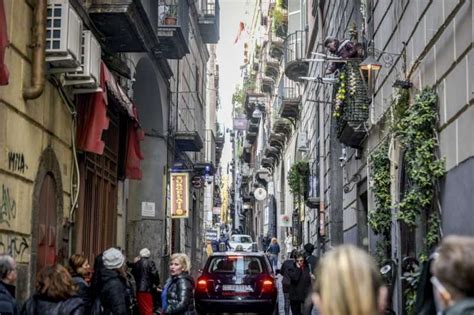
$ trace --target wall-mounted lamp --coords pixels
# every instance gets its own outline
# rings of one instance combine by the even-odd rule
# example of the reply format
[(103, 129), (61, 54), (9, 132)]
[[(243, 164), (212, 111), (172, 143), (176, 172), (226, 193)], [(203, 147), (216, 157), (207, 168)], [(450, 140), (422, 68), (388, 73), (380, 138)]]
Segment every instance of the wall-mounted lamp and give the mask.
[(369, 71), (369, 76), (371, 71), (380, 71), (382, 67), (382, 65), (371, 55), (369, 55), (359, 66), (361, 70), (365, 71)]

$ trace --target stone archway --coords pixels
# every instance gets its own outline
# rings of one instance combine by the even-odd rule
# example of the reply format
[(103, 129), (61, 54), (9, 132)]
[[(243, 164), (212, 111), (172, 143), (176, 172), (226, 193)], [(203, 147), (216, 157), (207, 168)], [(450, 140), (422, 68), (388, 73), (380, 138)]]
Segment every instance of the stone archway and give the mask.
[[(34, 184), (33, 192), (32, 213), (32, 241), (30, 261), (30, 285), (34, 283), (38, 265), (42, 265), (48, 262), (60, 262), (67, 257), (67, 244), (63, 244), (63, 226), (62, 222), (64, 215), (63, 189), (61, 173), (59, 162), (54, 151), (50, 145), (42, 153), (38, 170)], [(48, 221), (48, 217), (43, 216), (46, 212), (52, 219)], [(39, 249), (50, 251), (48, 252), (39, 253)], [(45, 258), (44, 255), (54, 255), (54, 257), (49, 257)], [(28, 290), (33, 291), (33, 284)], [(42, 261), (39, 261), (40, 257)]]
[(129, 232), (127, 242), (128, 254), (135, 257), (141, 248), (148, 247), (156, 261), (161, 262), (159, 258), (163, 253), (165, 244), (166, 222), (165, 210), (166, 194), (167, 157), (168, 153), (167, 138), (167, 88), (164, 79), (160, 77), (160, 72), (155, 69), (154, 65), (148, 57), (142, 57), (136, 65), (135, 81), (133, 85), (133, 98), (137, 107), (140, 123), (145, 133), (145, 139), (141, 143), (141, 150), (145, 156), (141, 164), (143, 176), (140, 181), (130, 181), (129, 214), (127, 219)]

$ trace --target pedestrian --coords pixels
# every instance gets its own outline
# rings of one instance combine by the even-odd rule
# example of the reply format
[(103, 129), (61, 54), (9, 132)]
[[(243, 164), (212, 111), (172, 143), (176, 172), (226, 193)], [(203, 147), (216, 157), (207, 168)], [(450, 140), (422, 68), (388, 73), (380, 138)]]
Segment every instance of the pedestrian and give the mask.
[(0, 283), (0, 314), (4, 315), (18, 315), (18, 310), (17, 303), (15, 297), (16, 289), (15, 285), (17, 277), (16, 264), (15, 260), (9, 255), (1, 254), (0, 257), (0, 274), (1, 278)]
[(302, 315), (302, 309), (304, 302), (310, 291), (311, 285), (311, 278), (309, 268), (306, 263), (305, 258), (303, 253), (299, 253), (296, 257), (296, 260), (292, 267), (288, 268), (288, 274), (291, 281), (290, 286), (289, 292), (289, 296), (291, 311), (293, 315)]
[(76, 294), (77, 290), (71, 276), (65, 267), (59, 264), (44, 267), (39, 273), (36, 280), (34, 295), (27, 300), (21, 311), (21, 315), (36, 315), (40, 314), (57, 315), (81, 315), (85, 314), (85, 305), (81, 297)]
[(118, 315), (132, 315), (134, 306), (133, 301), (133, 294), (127, 280), (127, 276), (124, 267), (125, 259), (121, 251), (115, 248), (111, 248), (103, 252), (102, 257), (102, 261), (104, 268), (99, 269), (100, 271), (100, 278), (97, 285), (100, 289), (99, 294), (101, 306), (103, 310), (103, 314)]
[(291, 283), (291, 280), (289, 274), (289, 269), (295, 267), (295, 260), (298, 254), (298, 250), (294, 249), (293, 249), (291, 253), (289, 254), (288, 259), (283, 262), (280, 271), (281, 276), (282, 274), (282, 286), (284, 297), (284, 307), (285, 315), (289, 315), (290, 313), (290, 302), (289, 295)]
[(310, 268), (310, 272), (312, 276), (312, 277), (314, 281), (314, 274), (316, 270), (318, 262), (318, 258), (314, 255), (313, 254), (315, 248), (313, 244), (309, 243), (308, 243), (304, 245), (304, 253), (305, 259), (307, 263), (309, 268)]
[(229, 243), (229, 238), (223, 233), (221, 233), (219, 241), (218, 240), (219, 246), (219, 250), (220, 252), (224, 252), (228, 250), (231, 250), (232, 248)]
[(379, 271), (373, 258), (364, 251), (352, 245), (342, 245), (330, 251), (322, 260), (318, 269), (316, 280), (314, 288), (313, 301), (322, 315), (374, 315), (383, 314), (386, 306), (387, 288), (383, 286), (382, 279)]
[(188, 274), (191, 266), (189, 258), (186, 254), (181, 253), (177, 253), (172, 255), (170, 259), (169, 270), (170, 276), (167, 280), (162, 293), (162, 308), (164, 314), (168, 314), (195, 315), (196, 313), (194, 306), (194, 279)]
[(268, 254), (270, 262), (273, 268), (273, 270), (276, 270), (278, 265), (278, 256), (280, 252), (280, 247), (276, 238), (274, 236), (271, 240), (270, 244), (267, 249), (266, 252)]
[(293, 236), (291, 232), (288, 232), (284, 242), (285, 244), (286, 254), (285, 258), (288, 259), (290, 259), (291, 254), (293, 250)]
[[(329, 51), (332, 54), (343, 59), (345, 59), (361, 57), (358, 46), (354, 45), (350, 40), (346, 39), (341, 42), (337, 39), (332, 37), (327, 37), (325, 40), (324, 45)], [(328, 68), (327, 73), (333, 73), (345, 64), (341, 62), (332, 62)]]
[(445, 315), (470, 315), (474, 314), (474, 238), (462, 236), (447, 236), (441, 243), (436, 252), (431, 268), (433, 276), (431, 280), (434, 286), (436, 306), (438, 311)]
[(89, 264), (88, 260), (84, 255), (80, 254), (75, 254), (70, 257), (68, 262), (69, 264), (68, 269), (72, 277), (73, 282), (77, 288), (77, 295), (82, 298), (85, 304), (86, 314), (90, 313), (90, 309), (92, 304), (93, 299), (92, 294), (90, 287), (91, 268)]
[(153, 299), (153, 295), (158, 289), (160, 281), (158, 271), (154, 262), (150, 257), (151, 253), (149, 249), (144, 248), (139, 251), (139, 257), (137, 257), (137, 261), (133, 264), (131, 272), (135, 280), (136, 285), (138, 308), (141, 315), (152, 315), (154, 310)]

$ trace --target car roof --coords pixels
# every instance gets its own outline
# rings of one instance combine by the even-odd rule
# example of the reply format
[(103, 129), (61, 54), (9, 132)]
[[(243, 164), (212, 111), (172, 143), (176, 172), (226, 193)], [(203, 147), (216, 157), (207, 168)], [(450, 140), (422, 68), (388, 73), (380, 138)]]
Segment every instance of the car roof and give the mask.
[(264, 252), (253, 252), (235, 251), (229, 251), (227, 252), (220, 252), (212, 253), (210, 257), (225, 256), (252, 256), (263, 257), (265, 256)]

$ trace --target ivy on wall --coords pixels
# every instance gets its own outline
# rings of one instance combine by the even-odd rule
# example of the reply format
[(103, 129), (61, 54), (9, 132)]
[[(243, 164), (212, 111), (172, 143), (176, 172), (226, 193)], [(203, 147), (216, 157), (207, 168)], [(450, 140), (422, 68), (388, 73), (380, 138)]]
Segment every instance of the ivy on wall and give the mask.
[[(405, 152), (405, 167), (410, 187), (405, 193), (399, 205), (400, 209), (398, 218), (411, 227), (416, 227), (417, 223), (417, 219), (422, 212), (429, 213), (431, 209), (437, 181), (444, 175), (444, 160), (437, 158), (435, 152), (438, 144), (435, 127), (438, 119), (437, 108), (437, 96), (433, 88), (425, 88), (416, 96), (414, 104), (407, 109), (406, 114), (399, 123), (396, 131)], [(430, 242), (434, 244), (438, 240), (432, 234)], [(435, 223), (440, 220), (432, 217), (432, 222)], [(437, 234), (437, 232), (430, 232)]]
[(379, 146), (370, 156), (370, 165), (372, 188), (375, 204), (375, 209), (368, 213), (368, 223), (373, 232), (381, 237), (376, 244), (375, 259), (381, 266), (387, 258), (390, 257), (391, 247), (391, 234), (390, 236), (392, 219), (391, 208), (391, 193), (390, 160), (388, 156), (388, 149), (389, 145), (387, 140), (384, 140)]
[(298, 161), (293, 164), (290, 169), (287, 176), (288, 184), (290, 191), (293, 195), (298, 203), (298, 205), (301, 204), (301, 201), (305, 194), (307, 184), (309, 175), (309, 163), (306, 161)]

